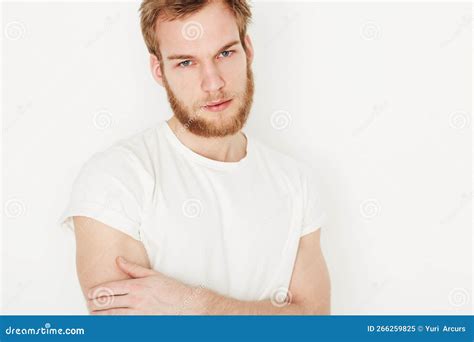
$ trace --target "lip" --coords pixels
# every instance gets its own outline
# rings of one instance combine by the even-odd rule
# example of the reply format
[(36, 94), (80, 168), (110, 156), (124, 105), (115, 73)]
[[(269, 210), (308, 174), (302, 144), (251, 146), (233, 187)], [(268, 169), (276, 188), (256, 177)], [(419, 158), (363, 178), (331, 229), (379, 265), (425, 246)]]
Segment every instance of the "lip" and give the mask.
[(230, 104), (232, 100), (233, 99), (228, 99), (230, 100), (222, 100), (214, 103), (212, 102), (209, 103), (202, 107), (204, 108), (204, 109), (212, 112), (216, 112), (221, 111), (227, 108)]

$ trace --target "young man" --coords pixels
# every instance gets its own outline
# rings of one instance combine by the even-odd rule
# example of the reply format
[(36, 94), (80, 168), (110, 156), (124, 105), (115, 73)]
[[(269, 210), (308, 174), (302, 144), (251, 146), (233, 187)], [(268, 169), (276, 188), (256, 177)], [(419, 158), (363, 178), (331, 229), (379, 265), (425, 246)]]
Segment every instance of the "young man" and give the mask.
[(74, 185), (71, 201), (61, 220), (66, 226), (74, 228), (77, 245), (77, 272), (91, 314), (330, 314), (330, 281), (325, 261), (320, 248), (320, 228), (326, 217), (309, 167), (265, 146), (242, 131), (250, 111), (254, 90), (251, 64), (255, 53), (246, 29), (252, 13), (244, 0), (224, 1), (185, 1), (145, 0), (140, 7), (142, 30), (150, 55), (151, 72), (156, 81), (165, 88), (174, 115), (170, 119), (94, 155), (84, 166)]

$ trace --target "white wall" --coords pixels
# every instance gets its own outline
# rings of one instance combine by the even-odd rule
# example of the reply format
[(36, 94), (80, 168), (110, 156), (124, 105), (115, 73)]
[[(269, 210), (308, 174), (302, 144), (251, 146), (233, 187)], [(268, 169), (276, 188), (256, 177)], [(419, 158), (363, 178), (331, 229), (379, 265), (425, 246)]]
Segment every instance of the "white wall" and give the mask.
[[(333, 3), (253, 2), (254, 22), (250, 30), (256, 51), (254, 70), (256, 81), (255, 103), (247, 130), (268, 144), (310, 162), (320, 174), (320, 185), (330, 220), (323, 230), (323, 247), (331, 273), (333, 314), (468, 314), (472, 312), (472, 232), (471, 105), (472, 15), (470, 4), (424, 3)], [(170, 112), (163, 89), (154, 82), (148, 69), (148, 56), (140, 33), (137, 2), (45, 3), (3, 3), (2, 95), (3, 139), (2, 301), (4, 314), (86, 314), (75, 272), (73, 233), (63, 231), (55, 224), (65, 206), (73, 180), (89, 155), (168, 117)]]

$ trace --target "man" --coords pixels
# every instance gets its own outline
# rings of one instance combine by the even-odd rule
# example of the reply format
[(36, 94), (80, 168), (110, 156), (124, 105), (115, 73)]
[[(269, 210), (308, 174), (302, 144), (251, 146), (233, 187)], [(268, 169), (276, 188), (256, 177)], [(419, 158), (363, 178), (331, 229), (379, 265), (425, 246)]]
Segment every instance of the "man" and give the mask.
[(140, 8), (142, 30), (150, 55), (150, 65), (154, 79), (165, 88), (174, 115), (170, 119), (94, 155), (84, 166), (74, 185), (71, 201), (61, 220), (68, 227), (75, 228), (78, 275), (90, 314), (330, 314), (330, 280), (320, 245), (321, 226), (326, 217), (309, 167), (265, 146), (242, 131), (250, 111), (254, 90), (251, 66), (254, 54), (252, 43), (246, 31), (252, 13), (245, 1), (182, 1), (144, 0)]

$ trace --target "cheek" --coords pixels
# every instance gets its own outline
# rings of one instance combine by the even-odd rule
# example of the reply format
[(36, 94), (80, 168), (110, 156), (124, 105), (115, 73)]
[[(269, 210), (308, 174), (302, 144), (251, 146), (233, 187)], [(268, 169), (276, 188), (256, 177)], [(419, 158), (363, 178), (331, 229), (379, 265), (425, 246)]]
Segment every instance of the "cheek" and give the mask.
[(222, 69), (222, 74), (227, 86), (231, 90), (240, 91), (245, 88), (247, 78), (246, 61), (245, 59), (240, 59), (235, 61), (223, 64)]
[(186, 75), (186, 73), (182, 72), (173, 72), (173, 73), (169, 79), (169, 83), (174, 92), (178, 94), (179, 93), (186, 93), (192, 86), (192, 78), (190, 74)]
[(168, 77), (168, 83), (171, 89), (177, 98), (185, 104), (190, 105), (194, 99), (197, 81), (193, 79), (193, 75), (183, 75), (176, 73)]

